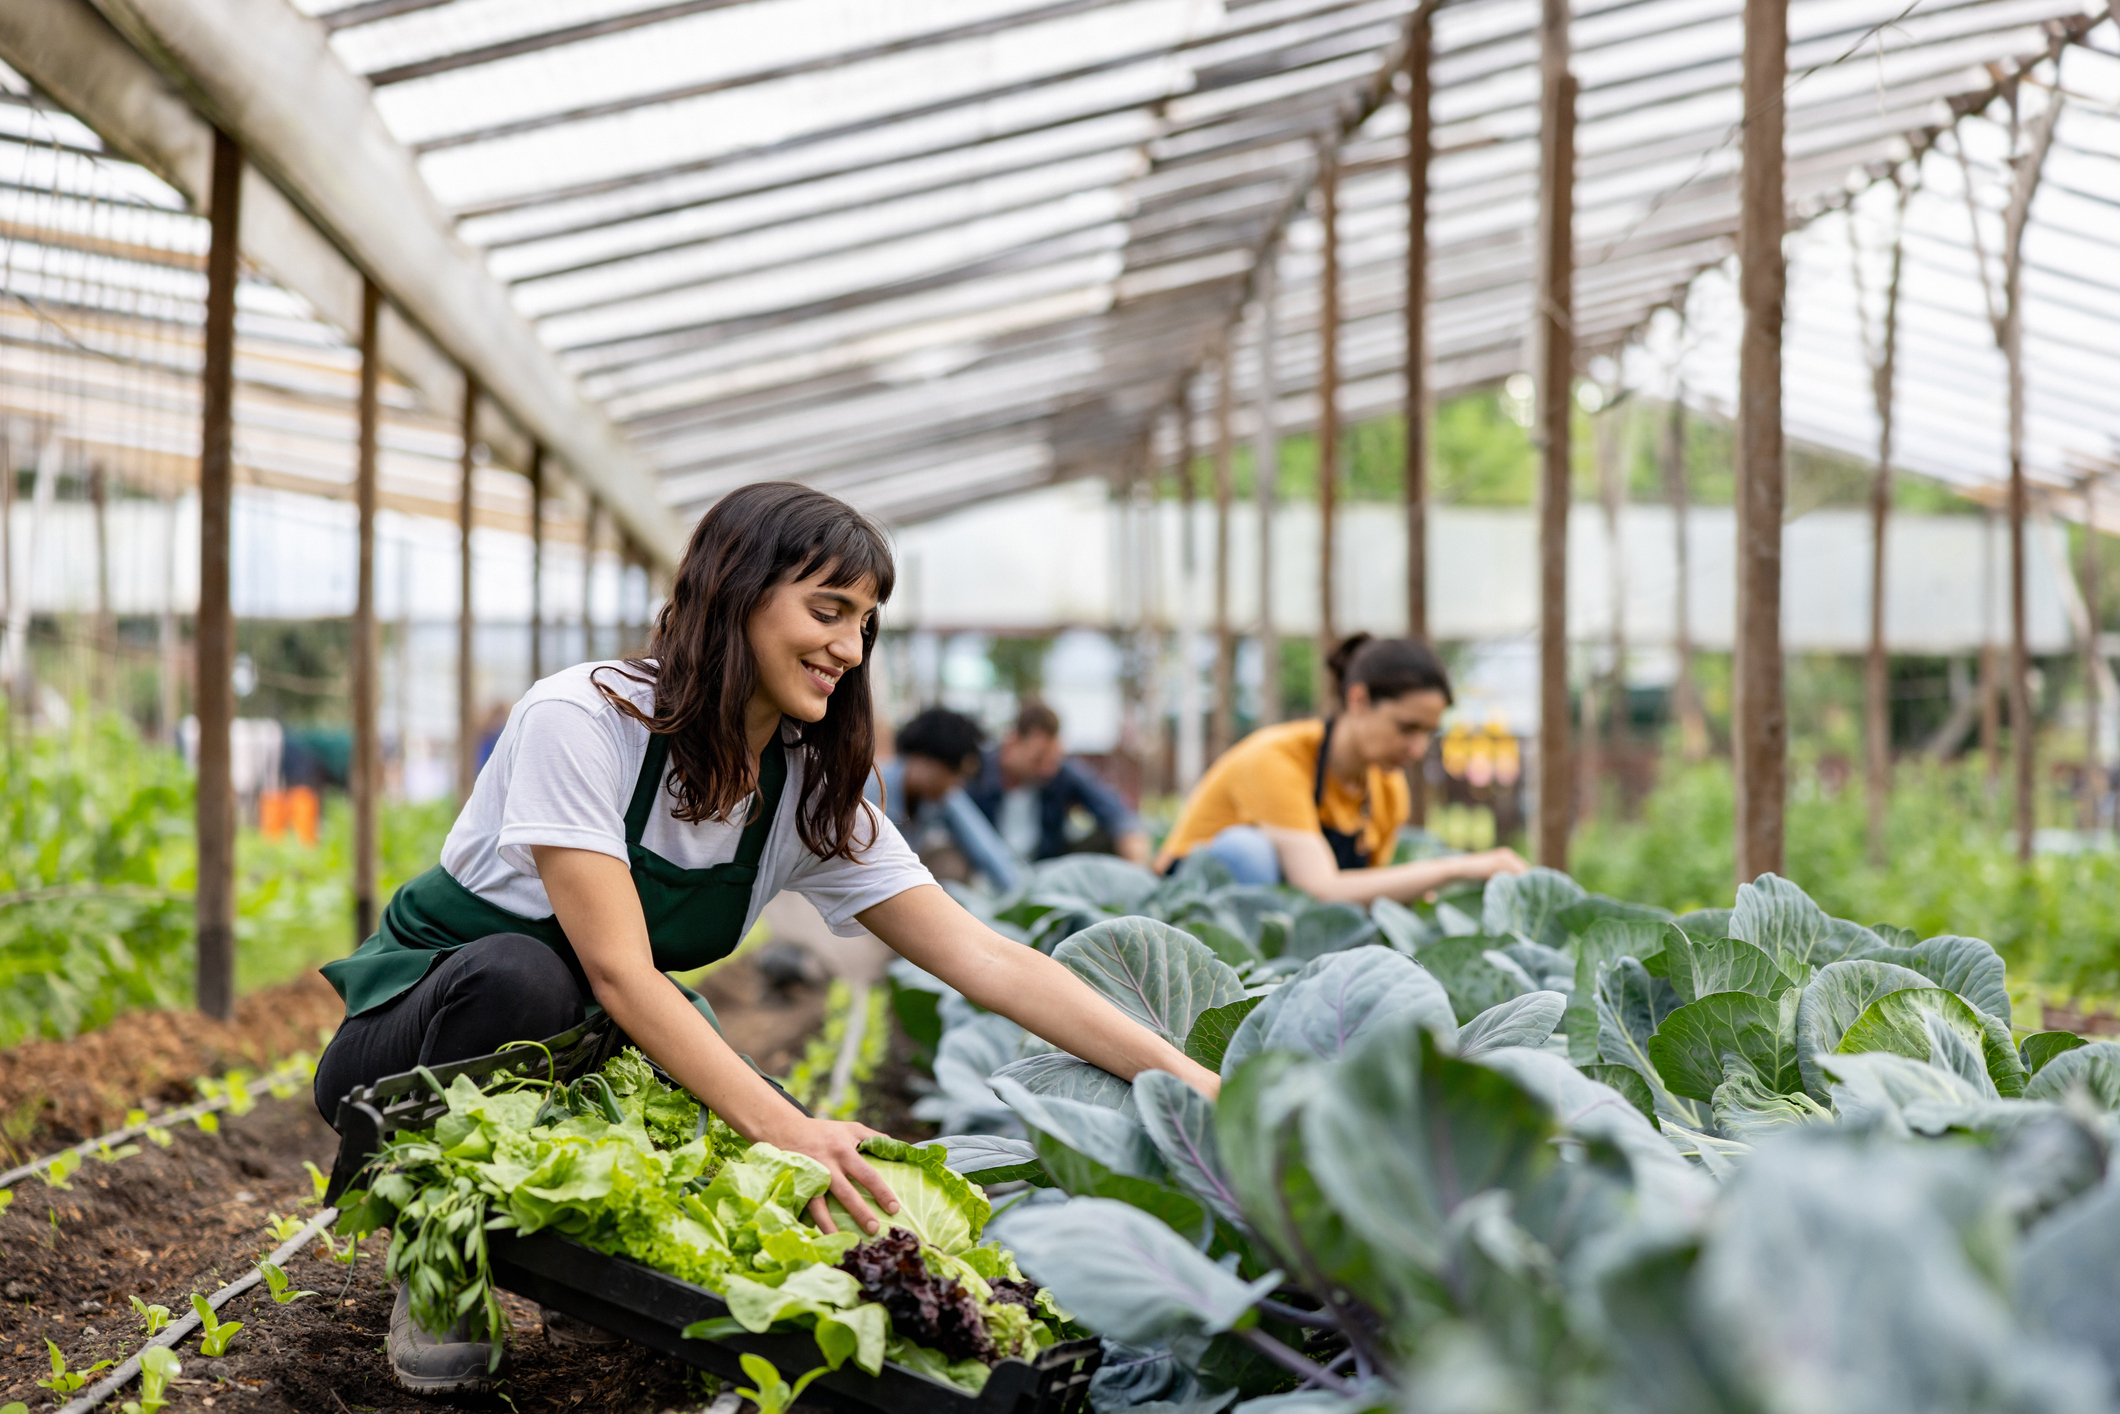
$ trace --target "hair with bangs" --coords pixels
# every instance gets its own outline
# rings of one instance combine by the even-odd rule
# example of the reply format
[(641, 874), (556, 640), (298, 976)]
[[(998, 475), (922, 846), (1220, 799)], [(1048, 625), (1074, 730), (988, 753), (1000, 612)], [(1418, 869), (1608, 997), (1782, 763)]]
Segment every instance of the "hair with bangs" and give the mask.
[[(625, 660), (626, 676), (656, 684), (654, 715), (646, 715), (604, 683), (597, 686), (614, 706), (669, 740), (675, 817), (690, 823), (734, 817), (757, 786), (757, 762), (749, 751), (744, 717), (759, 677), (746, 632), (751, 617), (775, 587), (823, 573), (830, 588), (872, 583), (879, 607), (892, 594), (895, 568), (882, 530), (844, 502), (797, 483), (769, 482), (747, 485), (719, 499), (695, 527), (644, 656)], [(850, 857), (873, 841), (855, 838), (864, 785), (874, 762), (875, 736), (869, 673), (877, 632), (877, 615), (871, 614), (862, 629), (863, 662), (843, 674), (829, 698), (824, 720), (803, 725), (804, 774), (797, 809), (797, 830), (804, 846), (819, 857)]]

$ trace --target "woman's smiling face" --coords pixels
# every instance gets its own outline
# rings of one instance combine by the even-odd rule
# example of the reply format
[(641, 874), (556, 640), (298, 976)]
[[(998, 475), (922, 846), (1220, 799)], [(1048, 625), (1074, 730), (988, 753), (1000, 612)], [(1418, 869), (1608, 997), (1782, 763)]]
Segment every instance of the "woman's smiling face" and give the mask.
[(785, 581), (772, 589), (751, 615), (745, 631), (757, 669), (755, 700), (763, 699), (783, 715), (807, 722), (822, 721), (840, 677), (863, 662), (863, 629), (877, 608), (874, 581), (863, 580), (851, 585), (827, 586), (834, 570), (829, 566), (807, 579)]

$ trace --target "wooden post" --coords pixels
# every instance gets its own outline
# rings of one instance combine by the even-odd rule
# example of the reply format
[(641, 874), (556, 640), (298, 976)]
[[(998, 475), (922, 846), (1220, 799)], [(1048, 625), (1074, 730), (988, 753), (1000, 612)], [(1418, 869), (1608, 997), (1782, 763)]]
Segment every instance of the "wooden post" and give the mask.
[(1332, 716), (1332, 690), (1326, 663), (1339, 641), (1334, 590), (1337, 493), (1340, 474), (1339, 368), (1338, 345), (1341, 323), (1337, 208), (1338, 154), (1336, 149), (1322, 153), (1318, 189), (1322, 235), (1322, 270), (1320, 280), (1320, 375), (1318, 388), (1317, 467), (1320, 550), (1319, 579), (1320, 618), (1314, 696), (1319, 716)]
[(593, 616), (595, 559), (602, 509), (599, 499), (591, 493), (588, 499), (584, 529), (582, 619), (583, 631), (583, 661), (597, 660), (597, 647)]
[(1674, 600), (1674, 649), (1678, 665), (1673, 690), (1673, 706), (1679, 729), (1682, 759), (1695, 763), (1706, 758), (1709, 742), (1694, 671), (1690, 618), (1689, 496), (1686, 450), (1686, 420), (1683, 382), (1676, 384), (1669, 410), (1664, 462), (1667, 497), (1673, 518), (1676, 589)]
[(465, 370), (461, 424), (459, 525), (460, 571), (457, 682), (458, 693), (457, 792), (459, 803), (469, 801), (477, 771), (477, 706), (475, 698), (474, 646), (473, 549), (475, 415), (479, 387), (469, 371)]
[(1532, 340), (1537, 402), (1532, 435), (1540, 454), (1539, 500), (1540, 604), (1540, 712), (1536, 774), (1538, 798), (1535, 850), (1539, 864), (1565, 870), (1574, 808), (1568, 693), (1568, 645), (1566, 616), (1567, 532), (1570, 497), (1570, 422), (1574, 343), (1572, 323), (1574, 133), (1576, 82), (1569, 68), (1568, 0), (1543, 0), (1540, 29), (1541, 103), (1540, 183), (1537, 246), (1538, 265)]
[(1234, 665), (1236, 646), (1230, 611), (1230, 565), (1233, 443), (1231, 400), (1233, 396), (1230, 347), (1226, 343), (1218, 359), (1216, 444), (1213, 477), (1215, 541), (1213, 580), (1213, 616), (1215, 643), (1212, 713), (1208, 749), (1209, 759), (1219, 759), (1234, 741)]
[(204, 1014), (227, 1022), (234, 1017), (235, 803), (232, 779), (231, 733), (235, 707), (233, 686), (234, 632), (230, 600), (230, 557), (233, 454), (233, 365), (243, 151), (232, 138), (215, 130), (201, 395), (200, 522), (200, 586), (195, 638), (195, 707), (199, 728), (196, 816), (197, 879), (195, 888), (196, 1002)]
[(92, 657), (92, 699), (104, 710), (117, 709), (116, 690), (122, 680), (117, 661), (119, 647), (111, 604), (109, 554), (108, 509), (109, 476), (103, 462), (91, 461), (88, 474), (88, 487), (92, 503), (96, 584)]
[[(1405, 426), (1404, 490), (1406, 507), (1407, 635), (1424, 643), (1429, 639), (1427, 594), (1426, 517), (1428, 442), (1428, 371), (1425, 321), (1429, 290), (1427, 224), (1432, 137), (1431, 108), (1432, 8), (1424, 4), (1410, 21), (1406, 68), (1408, 81), (1407, 226), (1408, 239), (1404, 317), (1405, 359), (1403, 414)], [(1410, 825), (1426, 826), (1426, 762), (1414, 762), (1407, 769), (1410, 797)]]
[(1428, 368), (1425, 325), (1429, 288), (1427, 223), (1431, 150), (1431, 9), (1424, 4), (1411, 21), (1406, 66), (1408, 81), (1407, 229), (1408, 239), (1404, 317), (1405, 359), (1403, 413), (1406, 430), (1404, 481), (1407, 522), (1407, 634), (1425, 643), (1429, 636), (1426, 584), (1426, 480), (1428, 456)]
[(352, 745), (349, 780), (353, 820), (354, 946), (358, 946), (375, 931), (377, 916), (378, 852), (377, 802), (380, 774), (378, 727), (378, 654), (374, 562), (380, 361), (377, 339), (382, 294), (374, 281), (364, 278), (360, 335), (361, 365), (358, 404), (358, 447), (356, 489), (358, 532), (356, 604), (352, 627), (351, 686)]
[(1787, 0), (1746, 0), (1742, 90), (1745, 117), (1738, 246), (1743, 324), (1740, 348), (1736, 459), (1737, 542), (1736, 635), (1733, 675), (1733, 747), (1736, 793), (1736, 873), (1740, 883), (1783, 870), (1787, 734), (1781, 620), (1782, 526), (1784, 495), (1781, 350), (1786, 274), (1782, 243), (1786, 226), (1784, 85), (1787, 67)]
[(2095, 514), (2095, 474), (2085, 473), (2082, 484), (2084, 523), (2081, 588), (2084, 605), (2085, 630), (2082, 635), (2081, 658), (2085, 698), (2085, 721), (2083, 788), (2079, 805), (2079, 830), (2088, 831), (2097, 829), (2103, 780), (2100, 758), (2103, 697), (2099, 674), (2099, 631), (2097, 541)]
[(530, 494), (531, 573), (530, 578), (530, 678), (533, 684), (544, 676), (543, 650), (544, 646), (542, 580), (544, 537), (544, 451), (541, 444), (533, 443), (527, 477)]
[(1277, 253), (1270, 249), (1262, 255), (1256, 289), (1261, 312), (1254, 440), (1254, 485), (1259, 537), (1258, 591), (1259, 595), (1258, 641), (1261, 669), (1259, 725), (1270, 725), (1282, 720), (1280, 643), (1274, 622), (1272, 580), (1272, 526), (1278, 478), (1279, 441), (1274, 357), (1277, 341)]
[[(1881, 868), (1887, 860), (1887, 809), (1891, 787), (1891, 759), (1888, 658), (1885, 627), (1887, 599), (1887, 537), (1890, 507), (1894, 425), (1898, 302), (1903, 264), (1904, 220), (1910, 188), (1894, 174), (1897, 197), (1896, 222), (1885, 289), (1881, 337), (1871, 351), (1870, 365), (1873, 399), (1878, 419), (1877, 464), (1871, 490), (1872, 577), (1869, 608), (1870, 632), (1865, 668), (1865, 719), (1868, 850), (1871, 862)], [(1858, 293), (1861, 288), (1860, 249), (1855, 260)], [(1853, 239), (1853, 212), (1848, 215)]]

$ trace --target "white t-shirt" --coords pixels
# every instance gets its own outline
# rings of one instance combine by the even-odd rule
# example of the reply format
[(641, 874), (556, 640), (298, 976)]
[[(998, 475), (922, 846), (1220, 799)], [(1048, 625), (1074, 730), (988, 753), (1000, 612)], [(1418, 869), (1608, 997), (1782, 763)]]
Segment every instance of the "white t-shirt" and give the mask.
[[(530, 846), (551, 845), (597, 851), (626, 862), (625, 817), (649, 743), (648, 729), (613, 706), (591, 681), (591, 672), (646, 713), (653, 710), (654, 684), (636, 681), (614, 662), (571, 667), (539, 682), (516, 704), (441, 852), (443, 869), (472, 893), (517, 915), (538, 920), (554, 912), (536, 869)], [(858, 860), (821, 859), (804, 847), (795, 828), (805, 762), (801, 752), (793, 752), (779, 809), (767, 835), (743, 930), (748, 933), (766, 904), (787, 888), (810, 899), (836, 934), (855, 937), (863, 931), (855, 915), (910, 888), (934, 881), (887, 818), (863, 803), (876, 833)], [(640, 841), (647, 850), (683, 868), (707, 868), (734, 859), (743, 822), (712, 820), (690, 825), (672, 816), (673, 796), (661, 789)], [(800, 740), (796, 726), (784, 723), (783, 741)], [(855, 839), (870, 839), (870, 824), (858, 824)]]

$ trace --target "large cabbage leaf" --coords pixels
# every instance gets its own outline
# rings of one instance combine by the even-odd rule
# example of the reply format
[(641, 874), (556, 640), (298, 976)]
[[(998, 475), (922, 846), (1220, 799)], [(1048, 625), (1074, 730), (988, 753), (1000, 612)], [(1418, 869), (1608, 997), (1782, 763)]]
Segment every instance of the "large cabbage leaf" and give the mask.
[(1054, 957), (1142, 1025), (1181, 1049), (1201, 1012), (1242, 999), (1245, 987), (1237, 973), (1197, 939), (1170, 925), (1150, 918), (1128, 917), (1101, 922), (1070, 937), (1054, 950)]

